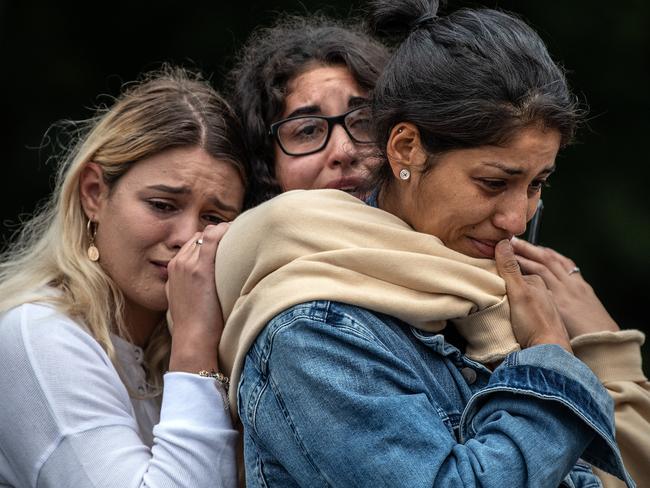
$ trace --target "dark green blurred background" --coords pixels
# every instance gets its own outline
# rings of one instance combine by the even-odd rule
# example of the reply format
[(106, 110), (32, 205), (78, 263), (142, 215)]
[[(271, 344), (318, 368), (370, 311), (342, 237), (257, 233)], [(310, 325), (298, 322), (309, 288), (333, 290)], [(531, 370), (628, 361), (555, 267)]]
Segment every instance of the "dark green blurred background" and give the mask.
[[(280, 10), (303, 14), (318, 9), (335, 16), (346, 16), (363, 6), (363, 2), (309, 0), (217, 2), (98, 3), (81, 7), (59, 2), (12, 2), (0, 0), (1, 110), (3, 160), (1, 221), (2, 238), (8, 238), (19, 214), (32, 212), (36, 203), (49, 193), (54, 165), (48, 162), (52, 147), (39, 148), (50, 124), (61, 119), (88, 118), (94, 105), (109, 99), (98, 94), (117, 95), (122, 83), (133, 79), (142, 71), (169, 61), (200, 68), (210, 75), (217, 89), (243, 40), (255, 25), (269, 23)], [(539, 31), (555, 58), (568, 69), (571, 86), (590, 104), (590, 127), (579, 134), (579, 143), (562, 152), (552, 186), (544, 192), (545, 209), (540, 240), (574, 259), (616, 320), (624, 327), (650, 331), (645, 309), (650, 301), (648, 279), (650, 272), (650, 228), (648, 214), (650, 207), (650, 3), (643, 0), (608, 2), (604, 0), (522, 1), (484, 1), (483, 6), (498, 7), (519, 13)], [(478, 4), (451, 0), (447, 10)], [(646, 373), (650, 355), (645, 345)]]

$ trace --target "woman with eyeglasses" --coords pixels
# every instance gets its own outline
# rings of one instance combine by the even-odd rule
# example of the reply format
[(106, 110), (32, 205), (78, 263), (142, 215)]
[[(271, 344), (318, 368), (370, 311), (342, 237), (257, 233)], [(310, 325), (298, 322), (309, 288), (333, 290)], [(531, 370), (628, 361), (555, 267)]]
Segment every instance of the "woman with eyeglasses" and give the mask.
[[(541, 277), (522, 276), (509, 239), (523, 231), (534, 210), (544, 183), (555, 168), (556, 152), (571, 139), (580, 115), (562, 72), (550, 58), (540, 38), (516, 17), (491, 10), (460, 10), (444, 18), (437, 17), (437, 2), (375, 1), (375, 24), (404, 38), (379, 80), (373, 95), (372, 115), (382, 153), (376, 174), (377, 190), (364, 202), (336, 190), (290, 192), (240, 216), (223, 240), (217, 258), (217, 285), (227, 322), (219, 354), (239, 388), (230, 398), (243, 424), (247, 481), (250, 486), (515, 486), (519, 487), (598, 486), (598, 480), (581, 459), (615, 475), (632, 487), (614, 440), (612, 401), (594, 374), (574, 356), (570, 337)], [(301, 113), (290, 113), (269, 131), (283, 153), (315, 151), (326, 137), (292, 139), (291, 125)], [(312, 119), (307, 136), (330, 128), (338, 119)], [(580, 278), (572, 263), (557, 278), (564, 281)], [(531, 270), (535, 257), (522, 264)]]
[(285, 191), (296, 189), (335, 188), (358, 196), (370, 170), (378, 161), (373, 157), (369, 125), (369, 95), (388, 58), (388, 50), (364, 31), (359, 23), (339, 21), (322, 16), (306, 17), (280, 17), (272, 27), (256, 29), (239, 55), (239, 61), (229, 75), (229, 97), (243, 124), (254, 176), (247, 191), (247, 205), (252, 206)]

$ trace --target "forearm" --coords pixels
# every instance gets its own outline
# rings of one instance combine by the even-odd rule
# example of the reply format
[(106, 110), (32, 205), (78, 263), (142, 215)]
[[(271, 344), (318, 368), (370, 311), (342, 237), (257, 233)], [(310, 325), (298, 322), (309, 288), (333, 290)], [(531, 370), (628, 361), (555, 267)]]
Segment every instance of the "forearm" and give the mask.
[(165, 395), (163, 399), (160, 422), (154, 427), (154, 444), (151, 449), (143, 445), (136, 432), (129, 425), (120, 425), (116, 418), (113, 423), (98, 426), (88, 431), (73, 432), (63, 436), (40, 470), (38, 476), (38, 487), (75, 486), (81, 488), (146, 487), (150, 488), (171, 486), (193, 488), (215, 486), (236, 487), (235, 447), (238, 433), (231, 426), (230, 419), (212, 380), (179, 373), (165, 375)]

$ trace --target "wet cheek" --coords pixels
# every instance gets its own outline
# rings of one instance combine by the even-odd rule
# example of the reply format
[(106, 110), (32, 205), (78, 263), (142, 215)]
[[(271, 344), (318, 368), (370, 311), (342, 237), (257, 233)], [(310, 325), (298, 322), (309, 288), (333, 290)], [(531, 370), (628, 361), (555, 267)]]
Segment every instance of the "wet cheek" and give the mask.
[[(172, 232), (169, 225), (164, 221), (148, 218), (144, 214), (122, 223), (117, 227), (115, 235), (124, 251), (125, 255), (130, 255), (133, 260), (142, 258), (152, 248), (165, 241)], [(132, 263), (133, 266), (139, 263)]]
[(536, 199), (534, 205), (529, 205), (527, 211), (526, 216), (526, 220), (527, 222), (531, 220), (535, 213), (537, 204), (537, 200)]

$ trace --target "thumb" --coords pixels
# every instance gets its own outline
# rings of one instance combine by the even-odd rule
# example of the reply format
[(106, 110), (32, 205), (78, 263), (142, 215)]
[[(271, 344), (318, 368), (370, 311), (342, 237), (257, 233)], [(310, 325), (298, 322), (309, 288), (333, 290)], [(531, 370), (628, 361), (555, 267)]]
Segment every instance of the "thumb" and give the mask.
[(217, 242), (220, 242), (223, 237), (226, 233), (230, 226), (230, 222), (222, 222), (218, 224), (217, 224), (215, 229), (217, 238)]
[(204, 235), (207, 234), (214, 239), (214, 243), (218, 245), (221, 240), (226, 233), (230, 225), (230, 222), (222, 222), (215, 225), (209, 225), (205, 227), (204, 231)]
[(498, 273), (506, 282), (506, 286), (511, 283), (520, 283), (523, 279), (519, 264), (515, 257), (513, 249), (509, 240), (504, 239), (498, 243), (495, 249), (495, 256)]

